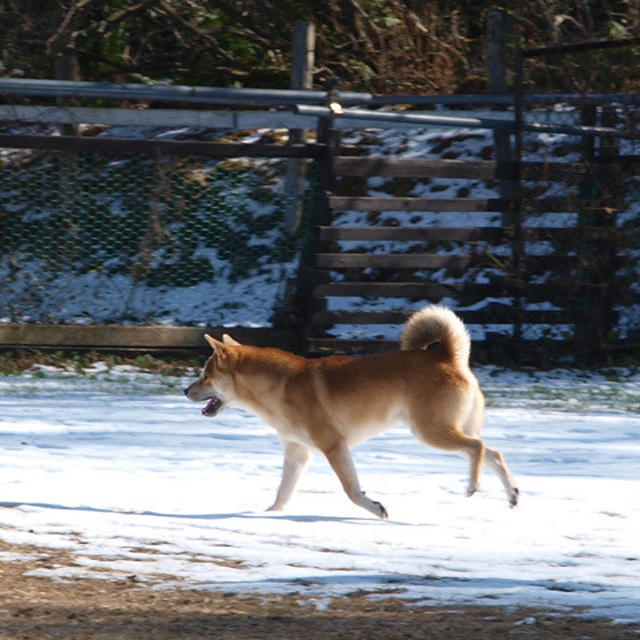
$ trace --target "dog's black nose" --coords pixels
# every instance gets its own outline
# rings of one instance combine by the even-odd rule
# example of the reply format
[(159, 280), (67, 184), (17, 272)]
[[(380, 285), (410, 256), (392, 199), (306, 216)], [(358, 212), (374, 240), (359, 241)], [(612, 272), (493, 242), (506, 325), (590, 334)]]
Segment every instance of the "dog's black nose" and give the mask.
[(188, 396), (189, 390), (189, 388), (185, 388), (187, 389), (184, 389), (184, 393), (187, 397)]

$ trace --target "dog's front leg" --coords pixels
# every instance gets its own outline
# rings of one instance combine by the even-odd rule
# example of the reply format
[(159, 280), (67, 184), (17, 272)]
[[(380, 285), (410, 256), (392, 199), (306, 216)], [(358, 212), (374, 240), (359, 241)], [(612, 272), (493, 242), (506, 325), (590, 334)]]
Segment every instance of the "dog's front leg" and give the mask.
[(311, 457), (311, 452), (309, 448), (294, 442), (283, 442), (285, 453), (281, 481), (274, 504), (267, 511), (283, 510), (293, 494), (298, 481), (302, 473), (306, 467)]
[(388, 513), (382, 504), (367, 497), (361, 489), (354, 464), (349, 450), (345, 442), (341, 442), (330, 449), (324, 452), (331, 466), (337, 475), (348, 497), (356, 504), (366, 509), (382, 519), (388, 519)]

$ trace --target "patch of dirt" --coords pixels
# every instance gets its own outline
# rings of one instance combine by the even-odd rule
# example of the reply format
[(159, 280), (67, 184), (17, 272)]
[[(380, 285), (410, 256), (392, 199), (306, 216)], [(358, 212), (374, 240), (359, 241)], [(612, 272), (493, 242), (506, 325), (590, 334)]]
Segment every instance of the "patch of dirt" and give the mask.
[(68, 552), (0, 543), (0, 552), (6, 555), (0, 565), (0, 640), (96, 639), (143, 640), (198, 640), (208, 638), (235, 640), (330, 640), (339, 638), (376, 640), (413, 639), (503, 639), (624, 640), (639, 637), (637, 626), (621, 626), (602, 620), (588, 620), (522, 608), (516, 610), (493, 607), (435, 607), (413, 606), (391, 595), (381, 600), (373, 600), (365, 590), (340, 598), (311, 598), (297, 594), (264, 596), (240, 592), (223, 593), (184, 589), (162, 590), (161, 580), (154, 585), (137, 583), (134, 576), (99, 579), (77, 578), (64, 582), (24, 574), (42, 566), (45, 557), (47, 564), (59, 566), (72, 562)]

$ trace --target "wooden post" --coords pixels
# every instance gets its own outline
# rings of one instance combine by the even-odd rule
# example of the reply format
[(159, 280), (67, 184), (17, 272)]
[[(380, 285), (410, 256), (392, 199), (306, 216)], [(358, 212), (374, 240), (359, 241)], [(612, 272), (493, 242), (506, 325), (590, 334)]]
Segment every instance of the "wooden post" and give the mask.
[[(68, 41), (69, 37), (65, 36), (64, 40), (53, 47), (54, 53), (53, 65), (54, 67), (54, 78), (61, 80), (69, 80), (76, 81), (80, 79), (79, 65), (78, 60), (75, 54), (66, 50), (66, 44)], [(62, 135), (77, 135), (78, 129), (75, 124), (63, 124), (61, 128)], [(56, 103), (61, 106), (68, 106), (74, 102), (61, 98), (57, 98)]]
[[(291, 89), (311, 89), (313, 85), (313, 71), (315, 59), (315, 28), (312, 22), (297, 21), (294, 26), (293, 48), (291, 80)], [(286, 227), (293, 233), (297, 230), (301, 221), (301, 198), (304, 187), (304, 177), (306, 161), (302, 159), (289, 159), (287, 163), (284, 188), (286, 197), (285, 220)], [(307, 139), (307, 132), (303, 130), (289, 130), (289, 144), (304, 143)]]
[[(594, 288), (595, 273), (594, 272), (595, 242), (592, 236), (576, 235), (578, 249), (583, 259), (575, 273), (572, 294), (569, 299), (575, 322), (575, 338), (583, 344), (594, 340), (597, 323), (594, 319), (596, 315), (596, 294)], [(579, 146), (584, 172), (580, 179), (578, 187), (579, 205), (578, 227), (583, 228), (591, 228), (595, 226), (600, 197), (600, 190), (596, 174), (595, 159), (595, 136), (589, 135), (582, 138)], [(596, 127), (598, 119), (598, 110), (595, 104), (587, 103), (580, 108), (580, 125), (590, 127)]]
[[(487, 20), (487, 61), (490, 92), (496, 94), (507, 93), (507, 48), (509, 16), (504, 10), (494, 10), (489, 13)], [(497, 163), (509, 163), (512, 159), (510, 133), (506, 131), (494, 130), (494, 136), (496, 159)], [(514, 199), (515, 195), (514, 183), (512, 179), (501, 178), (499, 181), (500, 197), (506, 200)], [(504, 215), (509, 218), (509, 211), (505, 208)], [(504, 223), (508, 224), (510, 220), (506, 219)]]
[[(583, 162), (588, 170), (580, 185), (580, 203), (579, 226), (590, 230), (597, 228), (599, 233), (584, 235), (580, 245), (581, 267), (576, 275), (578, 292), (574, 299), (576, 318), (576, 337), (591, 348), (596, 347), (607, 353), (607, 345), (616, 322), (615, 302), (616, 296), (615, 284), (617, 280), (616, 209), (620, 207), (619, 196), (623, 192), (618, 140), (610, 136), (601, 135), (599, 149), (594, 136), (585, 137), (581, 145)], [(617, 113), (614, 105), (604, 105), (601, 109), (601, 126), (614, 128), (617, 122)], [(598, 110), (595, 105), (586, 105), (582, 111), (582, 125), (593, 126), (598, 125)]]
[[(618, 269), (617, 222), (616, 211), (624, 206), (621, 200), (623, 189), (623, 174), (621, 169), (619, 140), (611, 136), (603, 135), (600, 139), (600, 156), (599, 181), (602, 201), (600, 214), (595, 222), (597, 226), (603, 227), (600, 242), (596, 249), (598, 258), (596, 262), (598, 323), (597, 334), (601, 348), (607, 353), (606, 348), (611, 338), (611, 334), (617, 322), (616, 301), (619, 297), (616, 284), (620, 279), (615, 275)], [(615, 105), (609, 104), (602, 107), (601, 123), (603, 127), (615, 128), (618, 123), (618, 115)]]
[(293, 57), (293, 63), (291, 75), (291, 89), (311, 89), (313, 81), (313, 71), (315, 60), (315, 27), (313, 23), (304, 21), (297, 21), (294, 26)]
[(495, 93), (505, 93), (507, 89), (506, 77), (507, 63), (508, 13), (502, 10), (493, 10), (488, 14), (487, 21), (487, 60), (490, 92)]

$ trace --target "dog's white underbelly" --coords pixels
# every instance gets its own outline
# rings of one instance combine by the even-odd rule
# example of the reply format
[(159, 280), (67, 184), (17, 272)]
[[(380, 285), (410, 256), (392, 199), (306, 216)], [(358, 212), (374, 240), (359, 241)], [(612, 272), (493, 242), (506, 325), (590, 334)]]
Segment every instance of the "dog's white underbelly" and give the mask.
[(377, 435), (386, 430), (406, 421), (406, 412), (400, 408), (395, 408), (383, 414), (369, 416), (369, 419), (363, 421), (353, 422), (345, 421), (338, 427), (345, 439), (349, 447), (355, 446)]

